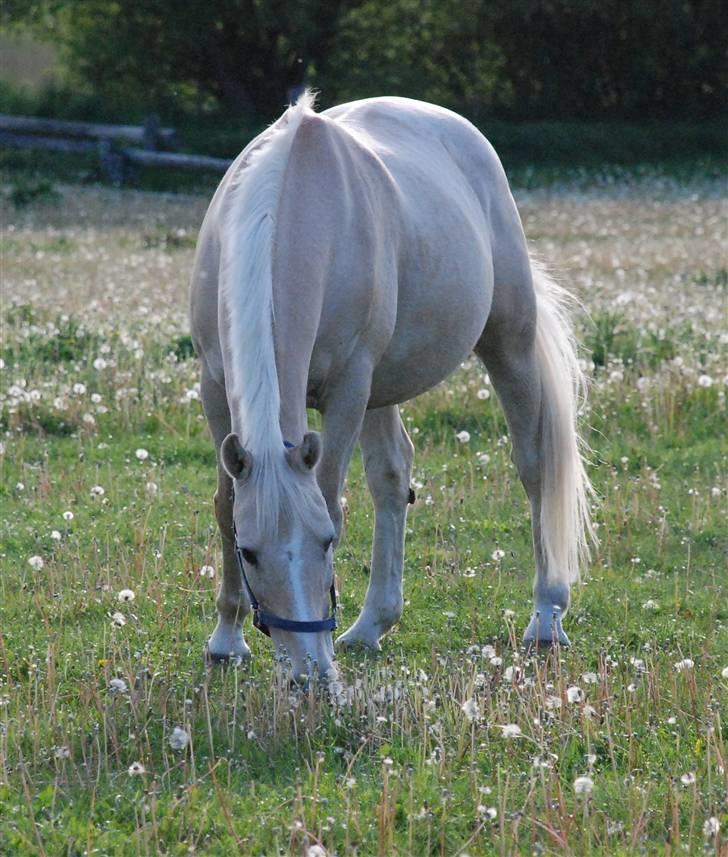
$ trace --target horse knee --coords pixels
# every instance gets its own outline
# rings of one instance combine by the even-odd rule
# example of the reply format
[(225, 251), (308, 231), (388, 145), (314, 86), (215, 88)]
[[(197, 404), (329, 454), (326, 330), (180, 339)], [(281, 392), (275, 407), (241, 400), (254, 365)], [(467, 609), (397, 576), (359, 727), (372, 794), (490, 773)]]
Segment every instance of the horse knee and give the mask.
[(218, 489), (213, 497), (215, 516), (221, 530), (226, 531), (230, 529), (232, 525), (232, 503), (229, 497)]

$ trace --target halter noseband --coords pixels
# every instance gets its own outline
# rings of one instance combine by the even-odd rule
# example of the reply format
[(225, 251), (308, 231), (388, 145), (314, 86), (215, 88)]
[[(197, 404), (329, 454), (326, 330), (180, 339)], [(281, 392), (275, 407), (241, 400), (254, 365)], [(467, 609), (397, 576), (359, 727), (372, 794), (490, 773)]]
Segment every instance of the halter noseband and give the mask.
[(240, 571), (247, 590), (253, 614), (253, 625), (263, 633), (270, 637), (270, 628), (301, 633), (312, 633), (328, 631), (332, 631), (337, 627), (336, 614), (338, 608), (335, 581), (331, 585), (330, 590), (331, 608), (331, 615), (323, 620), (302, 621), (287, 619), (262, 610), (251, 588), (245, 572), (243, 556), (243, 552), (238, 543), (236, 527), (233, 522), (234, 549)]

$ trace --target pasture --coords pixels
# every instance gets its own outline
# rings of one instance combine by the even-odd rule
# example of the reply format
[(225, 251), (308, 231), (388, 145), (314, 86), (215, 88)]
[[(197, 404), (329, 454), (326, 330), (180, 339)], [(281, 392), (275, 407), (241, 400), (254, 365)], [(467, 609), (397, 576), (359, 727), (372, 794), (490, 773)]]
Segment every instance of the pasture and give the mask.
[[(187, 332), (187, 288), (196, 235), (208, 198), (66, 185), (54, 197), (3, 201), (0, 420), (0, 853), (16, 855), (296, 854), (381, 855), (721, 853), (728, 847), (728, 457), (726, 392), (728, 388), (728, 183), (724, 177), (639, 174), (590, 174), (515, 193), (532, 247), (585, 306), (577, 325), (592, 387), (585, 413), (600, 544), (564, 624), (573, 648), (531, 657), (517, 645), (530, 613), (533, 568), (526, 500), (512, 464), (504, 419), (481, 365), (472, 360), (444, 385), (402, 408), (416, 451), (414, 479), (417, 501), (408, 518), (404, 616), (378, 655), (340, 654), (341, 680), (327, 694), (289, 689), (276, 672), (270, 641), (248, 626), (251, 665), (205, 671), (201, 647), (214, 626), (220, 554), (211, 500), (215, 484), (214, 456), (199, 402), (197, 367)], [(344, 628), (355, 618), (366, 588), (373, 512), (356, 455), (347, 481), (347, 532), (335, 556)]]

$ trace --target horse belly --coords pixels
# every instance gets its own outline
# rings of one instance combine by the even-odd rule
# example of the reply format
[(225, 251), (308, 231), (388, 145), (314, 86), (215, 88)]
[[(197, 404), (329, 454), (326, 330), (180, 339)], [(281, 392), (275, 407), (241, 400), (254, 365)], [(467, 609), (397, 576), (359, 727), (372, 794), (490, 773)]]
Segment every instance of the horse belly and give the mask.
[(457, 280), (445, 279), (427, 283), (406, 284), (400, 290), (397, 321), (391, 341), (373, 373), (369, 407), (374, 408), (406, 401), (432, 388), (449, 376), (470, 354), (483, 332), (491, 306), (493, 286), (492, 264), (486, 255), (473, 263), (469, 277)]

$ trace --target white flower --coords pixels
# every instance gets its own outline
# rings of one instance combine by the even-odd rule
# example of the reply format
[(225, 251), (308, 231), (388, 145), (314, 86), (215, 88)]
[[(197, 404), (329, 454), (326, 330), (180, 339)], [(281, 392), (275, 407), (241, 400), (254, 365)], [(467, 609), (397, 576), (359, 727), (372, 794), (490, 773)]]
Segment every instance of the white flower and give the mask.
[(522, 733), (521, 729), (518, 725), (514, 723), (502, 725), (499, 727), (502, 731), (503, 737), (508, 738), (516, 738), (521, 737)]
[(586, 775), (576, 778), (573, 785), (575, 794), (579, 796), (587, 796), (592, 792), (594, 784), (592, 778)]
[(689, 772), (684, 774), (680, 778), (680, 780), (683, 785), (688, 786), (695, 784), (696, 780), (696, 776), (694, 772)]
[(140, 762), (134, 762), (129, 766), (128, 771), (129, 776), (136, 776), (145, 774), (146, 772), (144, 765)]
[(121, 612), (117, 611), (112, 614), (112, 624), (116, 627), (122, 627), (126, 625), (127, 621), (125, 616)]
[(723, 679), (728, 679), (728, 666), (727, 666), (722, 669), (721, 675)]
[(478, 805), (477, 810), (479, 815), (486, 817), (491, 820), (494, 820), (497, 816), (497, 807), (487, 807), (483, 805)]
[(28, 559), (28, 563), (33, 570), (37, 571), (41, 570), (44, 566), (44, 561), (42, 557), (37, 555), (33, 555)]
[(102, 497), (105, 493), (105, 489), (99, 485), (95, 485), (90, 489), (90, 493), (92, 497)]
[(75, 383), (72, 388), (74, 394), (81, 395), (85, 395), (87, 388), (83, 383)]
[(145, 461), (149, 457), (149, 453), (146, 449), (142, 448), (138, 448), (135, 453), (136, 457), (139, 461)]
[(129, 589), (122, 589), (118, 594), (118, 600), (121, 602), (132, 602), (135, 598), (135, 594), (133, 590)]
[(704, 835), (707, 837), (712, 837), (716, 836), (720, 829), (720, 823), (717, 817), (714, 816), (707, 819), (704, 824), (703, 829)]
[(676, 670), (679, 672), (692, 669), (694, 666), (694, 660), (686, 658), (674, 664)]
[(155, 497), (158, 491), (158, 484), (152, 481), (150, 481), (145, 484), (145, 490), (148, 496), (151, 497)]
[(484, 452), (480, 452), (482, 453), (478, 453), (477, 458), (478, 462), (485, 467), (490, 461), (490, 455)]
[(61, 532), (55, 529), (51, 531), (51, 539), (55, 541), (60, 541), (62, 537)]
[(570, 686), (567, 690), (567, 699), (569, 703), (574, 704), (580, 702), (583, 698), (584, 695), (582, 690), (577, 686)]
[(109, 683), (109, 690), (113, 693), (121, 694), (125, 694), (128, 692), (128, 688), (127, 684), (123, 679), (119, 678), (112, 678)]
[(501, 549), (496, 549), (492, 554), (492, 559), (495, 561), (499, 561), (505, 557), (505, 551)]
[(190, 740), (190, 735), (186, 730), (180, 727), (175, 727), (169, 737), (169, 744), (172, 749), (177, 750), (184, 750), (187, 746)]
[(93, 362), (93, 367), (98, 371), (100, 371), (107, 367), (107, 362), (104, 358), (98, 357)]
[(213, 566), (209, 565), (203, 565), (200, 569), (199, 573), (201, 577), (206, 577), (212, 579), (215, 575), (215, 570)]
[(659, 609), (659, 605), (658, 602), (652, 599), (650, 599), (643, 603), (642, 608), (646, 610), (650, 610), (655, 611)]
[(490, 392), (487, 388), (483, 388), (477, 391), (477, 398), (481, 400), (486, 400), (490, 398)]
[(462, 704), (461, 708), (467, 719), (471, 722), (480, 718), (480, 710), (476, 701), (472, 698), (467, 700)]
[(708, 388), (712, 386), (714, 380), (710, 376), (706, 374), (699, 375), (698, 382), (699, 386), (704, 388)]
[(74, 516), (73, 512), (69, 511), (64, 511), (62, 516), (64, 520), (68, 522), (69, 521), (73, 520)]
[(462, 430), (456, 434), (456, 439), (461, 443), (465, 443), (469, 442), (471, 437), (469, 432), (465, 430)]

